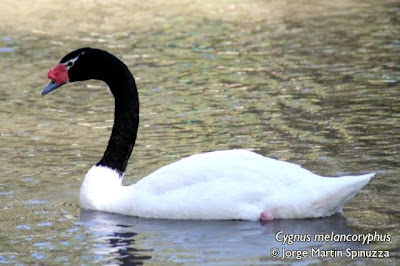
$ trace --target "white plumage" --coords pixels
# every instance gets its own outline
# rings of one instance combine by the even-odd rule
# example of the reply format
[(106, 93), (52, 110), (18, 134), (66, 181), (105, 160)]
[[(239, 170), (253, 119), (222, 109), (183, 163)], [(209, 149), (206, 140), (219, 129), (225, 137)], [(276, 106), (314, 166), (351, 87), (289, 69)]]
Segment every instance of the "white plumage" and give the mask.
[(122, 179), (116, 171), (104, 166), (93, 166), (87, 174), (81, 188), (80, 200), (82, 208), (152, 218), (181, 219), (231, 219), (258, 220), (262, 212), (266, 211), (272, 214), (274, 218), (284, 218), (288, 219), (322, 217), (329, 216), (342, 211), (342, 207), (364, 187), (375, 174), (369, 174), (357, 176), (345, 176), (337, 178), (319, 176), (295, 164), (268, 158), (246, 150), (226, 150), (193, 155), (163, 167), (134, 184), (129, 186), (122, 186)]

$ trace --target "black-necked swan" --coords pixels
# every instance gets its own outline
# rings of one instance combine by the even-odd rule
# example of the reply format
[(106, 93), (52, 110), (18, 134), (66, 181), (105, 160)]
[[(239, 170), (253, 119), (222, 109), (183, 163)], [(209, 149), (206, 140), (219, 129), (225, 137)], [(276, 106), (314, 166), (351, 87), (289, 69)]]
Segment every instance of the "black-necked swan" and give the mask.
[(354, 176), (345, 176), (334, 178), (319, 176), (295, 164), (268, 158), (247, 150), (225, 150), (196, 154), (163, 167), (130, 186), (122, 186), (122, 178), (135, 143), (139, 122), (139, 105), (138, 94), (134, 78), (126, 65), (115, 56), (103, 50), (88, 48), (81, 48), (66, 55), (57, 66), (49, 70), (48, 78), (52, 80), (42, 91), (42, 96), (67, 83), (92, 79), (102, 80), (108, 85), (115, 99), (115, 108), (114, 123), (106, 151), (100, 161), (89, 170), (84, 179), (80, 192), (80, 203), (82, 208), (142, 217), (172, 219), (218, 219), (271, 220), (275, 218), (291, 219), (325, 217), (342, 211), (342, 207), (362, 189), (376, 173)]

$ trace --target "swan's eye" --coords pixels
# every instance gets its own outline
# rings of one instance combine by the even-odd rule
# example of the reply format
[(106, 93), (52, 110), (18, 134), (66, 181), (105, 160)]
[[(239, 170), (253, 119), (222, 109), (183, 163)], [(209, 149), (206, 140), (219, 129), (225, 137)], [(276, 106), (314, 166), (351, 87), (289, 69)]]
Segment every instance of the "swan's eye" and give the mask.
[(71, 61), (67, 63), (67, 67), (71, 67), (75, 64)]

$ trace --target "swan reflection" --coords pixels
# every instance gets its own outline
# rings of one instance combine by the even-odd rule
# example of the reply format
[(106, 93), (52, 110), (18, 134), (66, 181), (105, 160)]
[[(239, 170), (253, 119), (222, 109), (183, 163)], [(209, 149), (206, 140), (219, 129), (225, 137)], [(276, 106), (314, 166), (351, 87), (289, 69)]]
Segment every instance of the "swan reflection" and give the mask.
[[(140, 265), (149, 259), (155, 262), (233, 264), (242, 263), (261, 264), (283, 262), (281, 253), (275, 258), (271, 256), (271, 249), (276, 248), (280, 251), (307, 250), (311, 255), (311, 249), (344, 251), (348, 248), (355, 249), (369, 249), (368, 245), (363, 245), (357, 242), (314, 241), (314, 235), (349, 234), (355, 234), (348, 226), (345, 218), (339, 215), (321, 219), (287, 220), (276, 220), (262, 224), (258, 222), (244, 221), (199, 221), (167, 220), (149, 219), (92, 211), (82, 210), (80, 219), (82, 226), (86, 227), (93, 237), (91, 242), (93, 255), (97, 255), (98, 262), (125, 265)], [(306, 263), (329, 260), (339, 260), (345, 258), (315, 257), (308, 256), (300, 258), (293, 257), (287, 258), (292, 263)], [(298, 237), (284, 243), (283, 238), (294, 234)], [(308, 236), (312, 236), (308, 239), (300, 238)]]

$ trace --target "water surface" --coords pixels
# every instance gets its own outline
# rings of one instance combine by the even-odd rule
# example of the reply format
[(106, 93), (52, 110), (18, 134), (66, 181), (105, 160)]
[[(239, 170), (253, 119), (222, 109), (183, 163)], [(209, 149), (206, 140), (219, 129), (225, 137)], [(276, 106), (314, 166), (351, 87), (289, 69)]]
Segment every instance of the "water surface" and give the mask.
[[(0, 263), (42, 264), (60, 264), (122, 263), (125, 258), (139, 262), (182, 264), (204, 263), (217, 264), (262, 264), (283, 261), (270, 257), (271, 247), (284, 247), (273, 238), (278, 231), (315, 234), (333, 231), (356, 234), (380, 233), (392, 235), (391, 241), (374, 242), (367, 245), (356, 243), (296, 243), (296, 249), (307, 249), (318, 246), (343, 248), (350, 247), (390, 251), (390, 259), (376, 259), (380, 263), (395, 263), (399, 256), (400, 234), (399, 184), (400, 74), (399, 61), (400, 47), (399, 30), (400, 4), (395, 1), (269, 1), (145, 1), (68, 1), (16, 1), (5, 0), (0, 11), (0, 154)], [(46, 74), (68, 51), (85, 46), (92, 46), (108, 50), (124, 60), (135, 76), (141, 100), (141, 121), (137, 143), (126, 174), (126, 183), (132, 183), (161, 166), (193, 153), (232, 148), (246, 148), (267, 156), (297, 163), (319, 174), (331, 176), (377, 172), (377, 176), (345, 207), (343, 216), (326, 219), (295, 221), (276, 221), (271, 224), (232, 221), (209, 222), (158, 221), (95, 213), (79, 213), (79, 188), (86, 171), (101, 157), (111, 130), (113, 115), (113, 100), (104, 83), (93, 81), (71, 84), (45, 97), (39, 95), (47, 81)], [(291, 260), (300, 263), (327, 260), (334, 262), (336, 258)]]

